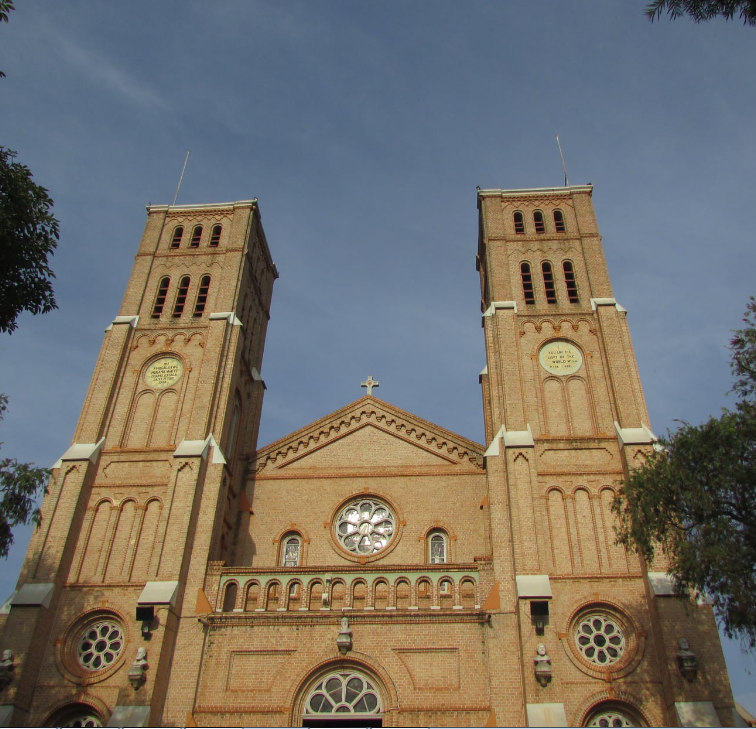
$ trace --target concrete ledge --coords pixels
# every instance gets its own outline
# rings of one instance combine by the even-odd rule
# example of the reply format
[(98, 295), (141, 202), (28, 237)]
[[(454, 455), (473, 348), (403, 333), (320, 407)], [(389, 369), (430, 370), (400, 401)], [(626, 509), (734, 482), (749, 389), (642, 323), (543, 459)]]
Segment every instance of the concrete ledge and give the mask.
[(696, 702), (675, 702), (675, 707), (680, 727), (720, 727), (721, 725), (715, 709), (712, 702), (706, 701), (698, 701)]
[(118, 706), (117, 704), (106, 726), (107, 727), (145, 727), (149, 726), (150, 706)]
[(117, 316), (108, 327), (106, 327), (105, 331), (110, 331), (113, 327), (113, 325), (120, 324), (128, 324), (135, 328), (138, 324), (140, 318), (137, 314), (133, 316)]
[(151, 581), (146, 583), (137, 601), (137, 605), (164, 605), (169, 604), (175, 607), (175, 600), (177, 595), (179, 583), (178, 581)]
[(54, 589), (54, 583), (25, 583), (18, 591), (11, 600), (11, 606), (38, 606), (49, 607)]
[(60, 468), (63, 461), (79, 461), (88, 460), (93, 463), (96, 459), (105, 442), (105, 438), (102, 438), (96, 443), (81, 444), (77, 443), (72, 444), (66, 452), (53, 464), (52, 468)]
[(242, 322), (238, 318), (234, 312), (216, 312), (209, 315), (209, 320), (221, 320), (225, 319), (230, 324), (237, 326), (243, 326)]
[(534, 447), (534, 441), (531, 429), (528, 423), (527, 430), (521, 431), (504, 431), (503, 438), (505, 448), (510, 448), (514, 447), (518, 448), (527, 447)]
[(658, 440), (651, 430), (646, 425), (642, 423), (640, 428), (622, 428), (615, 420), (614, 425), (621, 445), (648, 445), (652, 444)]
[(0, 705), (0, 727), (10, 727), (11, 718), (15, 707), (14, 705)]
[(173, 457), (200, 457), (206, 460), (208, 448), (213, 445), (213, 454), (211, 462), (225, 464), (226, 460), (219, 446), (211, 433), (205, 440), (185, 440), (181, 442), (173, 453)]
[(548, 575), (519, 575), (515, 577), (516, 583), (518, 598), (553, 598)]
[(512, 309), (517, 314), (517, 306), (515, 301), (497, 301), (490, 304), (487, 310), (483, 313), (482, 317), (492, 316), (496, 310), (503, 309)]
[(676, 596), (674, 579), (668, 573), (662, 572), (649, 572), (647, 575), (650, 587), (653, 595), (658, 597), (667, 596)]
[(626, 309), (616, 302), (616, 299), (612, 298), (590, 298), (591, 308), (595, 311), (598, 306), (614, 306), (618, 312), (626, 312)]
[(527, 720), (528, 727), (568, 727), (565, 709), (563, 703), (541, 703), (537, 704), (526, 704)]

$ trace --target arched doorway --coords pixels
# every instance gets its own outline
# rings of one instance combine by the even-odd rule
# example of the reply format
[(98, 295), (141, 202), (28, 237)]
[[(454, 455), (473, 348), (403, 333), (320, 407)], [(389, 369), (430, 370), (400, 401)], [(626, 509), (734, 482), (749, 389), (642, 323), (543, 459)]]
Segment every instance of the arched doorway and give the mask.
[(309, 688), (303, 705), (302, 720), (302, 727), (383, 727), (383, 703), (376, 681), (361, 671), (347, 667), (333, 670), (321, 675)]

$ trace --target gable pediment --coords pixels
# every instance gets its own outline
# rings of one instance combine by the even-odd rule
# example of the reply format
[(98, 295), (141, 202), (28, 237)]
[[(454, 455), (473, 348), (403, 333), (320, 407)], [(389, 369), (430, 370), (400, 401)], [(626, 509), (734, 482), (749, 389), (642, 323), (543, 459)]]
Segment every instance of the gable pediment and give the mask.
[(479, 472), (483, 464), (483, 447), (473, 442), (370, 396), (366, 396), (346, 407), (259, 450), (256, 458), (255, 471), (262, 475), (297, 475), (309, 472), (337, 472), (358, 474), (377, 470), (410, 470), (418, 473), (452, 469)]

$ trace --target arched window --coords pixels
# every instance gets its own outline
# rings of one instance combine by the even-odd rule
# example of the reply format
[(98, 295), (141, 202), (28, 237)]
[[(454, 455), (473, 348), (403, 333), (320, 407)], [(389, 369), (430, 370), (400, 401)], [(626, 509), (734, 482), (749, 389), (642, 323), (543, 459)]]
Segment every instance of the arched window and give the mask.
[(547, 302), (550, 304), (557, 303), (557, 300), (555, 286), (555, 282), (551, 262), (545, 261), (542, 264), (542, 271), (543, 279)]
[(201, 225), (198, 225), (193, 228), (192, 237), (190, 243), (190, 247), (194, 248), (199, 247), (201, 241), (202, 233), (203, 229)]
[(530, 264), (524, 261), (521, 265), (521, 272), (523, 291), (526, 304), (531, 305), (535, 303), (534, 289)]
[(566, 231), (565, 220), (562, 211), (556, 208), (553, 212), (553, 216), (555, 227), (555, 232), (562, 233)]
[(250, 583), (247, 590), (245, 605), (245, 611), (251, 612), (258, 609), (260, 593), (260, 586), (258, 582), (255, 581)]
[(583, 726), (590, 727), (642, 727), (647, 725), (645, 721), (633, 707), (620, 701), (605, 701), (594, 707), (587, 716)]
[(282, 540), (282, 545), (281, 564), (285, 567), (296, 567), (300, 566), (301, 556), (301, 550), (302, 538), (297, 534), (288, 534)]
[(536, 233), (545, 233), (545, 224), (543, 214), (541, 211), (537, 210), (533, 212), (533, 216)]
[(280, 597), (280, 586), (278, 582), (273, 582), (268, 585), (267, 590), (266, 610), (270, 611), (274, 611), (278, 610)]
[(567, 289), (568, 299), (570, 303), (579, 303), (579, 299), (577, 285), (573, 265), (571, 261), (567, 260), (563, 262), (563, 268), (566, 287)]
[(299, 610), (301, 606), (302, 592), (302, 585), (298, 582), (290, 582), (288, 589), (289, 597), (287, 606), (289, 610)]
[(381, 698), (373, 682), (365, 676), (350, 669), (345, 669), (327, 675), (317, 682), (308, 695), (304, 705), (303, 726), (322, 725), (332, 725), (327, 719), (331, 718), (333, 724), (342, 723), (345, 719), (350, 725), (361, 726), (375, 726), (381, 715)]
[(182, 314), (186, 303), (190, 282), (190, 276), (183, 276), (180, 280), (179, 287), (172, 315), (173, 318), (179, 318)]
[(417, 582), (417, 600), (418, 608), (422, 610), (425, 609), (430, 609), (432, 600), (432, 592), (430, 580), (423, 578)]
[(238, 589), (237, 583), (233, 582), (229, 582), (226, 586), (223, 603), (223, 612), (232, 612), (235, 607)]
[(221, 235), (222, 227), (221, 225), (215, 225), (212, 229), (210, 241), (210, 247), (217, 247), (219, 244)]
[(515, 211), (513, 215), (514, 226), (516, 234), (524, 234), (525, 232), (524, 219), (522, 211)]
[(442, 579), (439, 586), (439, 602), (441, 609), (452, 609), (454, 600), (454, 590), (452, 582), (447, 579)]
[(395, 607), (398, 609), (405, 609), (409, 608), (410, 604), (411, 591), (409, 582), (404, 579), (397, 580), (395, 587)]
[(75, 703), (68, 705), (53, 715), (45, 724), (45, 726), (60, 727), (103, 727), (104, 723), (102, 718), (99, 713), (92, 707), (83, 703)]
[(367, 593), (367, 586), (365, 582), (361, 580), (356, 580), (352, 586), (352, 606), (354, 610), (362, 610), (365, 608)]
[(177, 226), (174, 230), (170, 246), (171, 249), (175, 249), (179, 248), (183, 235), (184, 230), (183, 226)]
[(161, 279), (159, 285), (157, 294), (151, 317), (157, 319), (159, 319), (162, 313), (165, 303), (170, 283), (170, 278), (166, 276)]
[(387, 582), (380, 578), (373, 583), (373, 605), (375, 609), (386, 609), (388, 605), (389, 590)]
[(194, 317), (201, 317), (205, 309), (208, 296), (210, 281), (210, 276), (205, 274), (201, 279), (193, 314)]
[(443, 564), (447, 562), (447, 536), (445, 532), (441, 530), (433, 530), (428, 537), (428, 559), (431, 564)]

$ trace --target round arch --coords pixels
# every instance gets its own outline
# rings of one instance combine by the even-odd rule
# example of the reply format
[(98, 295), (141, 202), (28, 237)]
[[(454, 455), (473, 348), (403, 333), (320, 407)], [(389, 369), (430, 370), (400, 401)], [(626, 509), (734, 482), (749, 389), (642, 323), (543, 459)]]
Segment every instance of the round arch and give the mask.
[[(305, 726), (312, 727), (338, 726), (341, 721), (357, 721), (359, 726), (383, 726), (385, 716), (397, 708), (398, 696), (395, 684), (384, 668), (369, 656), (362, 654), (352, 654), (349, 658), (339, 660), (327, 659), (313, 667), (296, 687), (292, 699), (291, 726)], [(324, 703), (330, 699), (334, 712)], [(369, 696), (376, 697), (374, 702)]]

